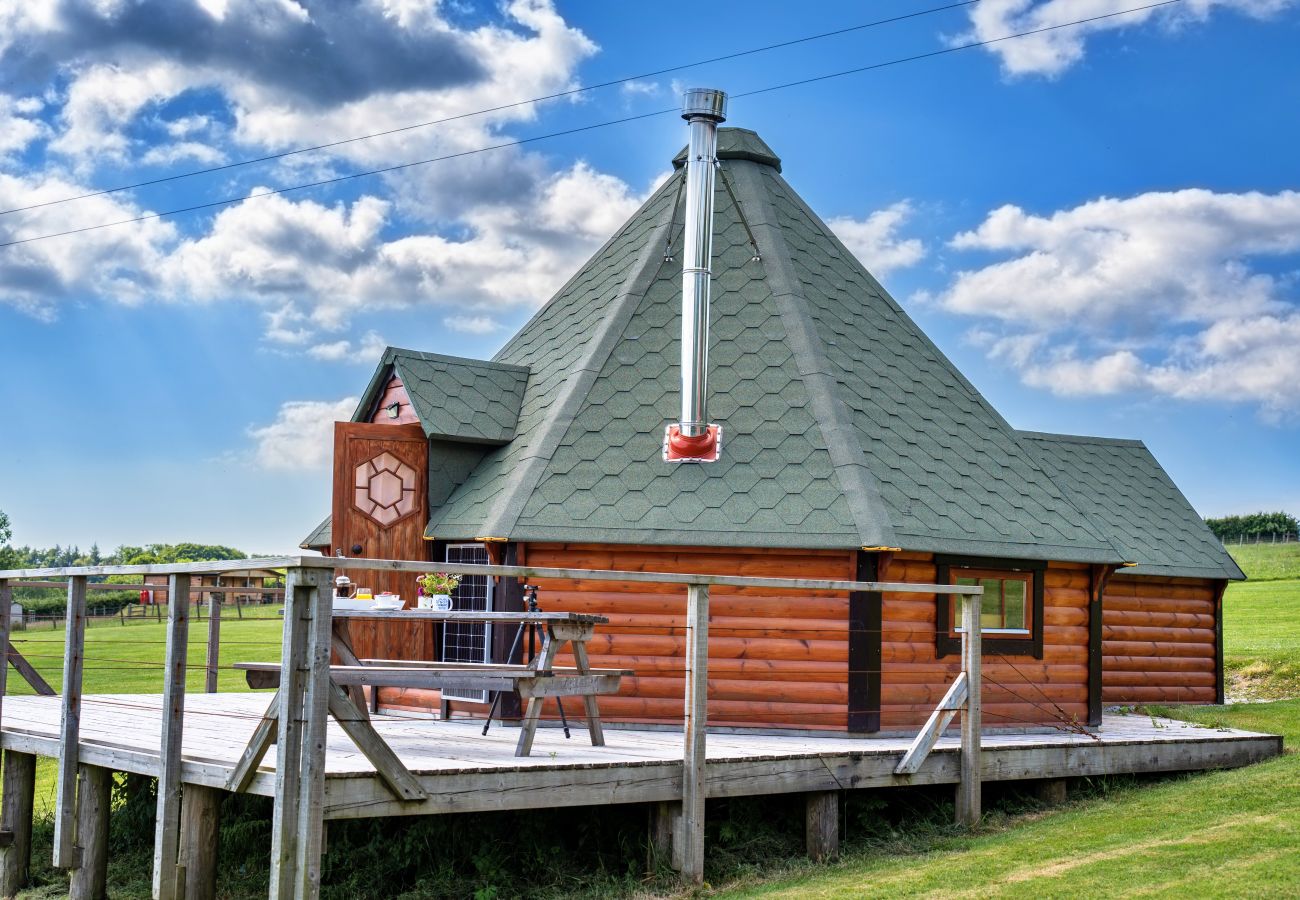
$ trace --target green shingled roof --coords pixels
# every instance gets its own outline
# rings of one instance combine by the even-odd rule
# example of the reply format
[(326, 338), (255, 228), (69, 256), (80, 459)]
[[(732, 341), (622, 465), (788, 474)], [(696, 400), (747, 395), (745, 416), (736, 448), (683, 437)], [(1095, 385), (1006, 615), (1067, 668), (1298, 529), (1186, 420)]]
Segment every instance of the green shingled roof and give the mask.
[(375, 402), (387, 383), (389, 371), (395, 371), (401, 379), (417, 416), (427, 435), (432, 439), (483, 444), (505, 444), (513, 438), (529, 373), (527, 368), (508, 364), (399, 349), (390, 347), (386, 351), (354, 415), (354, 421), (368, 421)]
[(301, 549), (310, 550), (321, 550), (327, 554), (332, 544), (332, 516), (327, 516), (299, 545)]
[(1133, 574), (1243, 579), (1244, 574), (1142, 442), (1138, 441), (1027, 432), (1020, 432), (1023, 440), (1055, 480), (1070, 492), (1076, 505), (1099, 523), (1113, 544), (1123, 551), (1127, 560), (1140, 563), (1123, 571)]
[[(708, 417), (723, 426), (722, 458), (714, 464), (665, 464), (660, 457), (664, 426), (677, 417), (682, 221), (679, 174), (670, 179), (501, 351), (494, 361), (528, 370), (513, 441), (488, 452), (473, 473), (430, 518), (429, 537), (797, 547), (899, 546), (909, 549), (1042, 559), (1119, 562), (1125, 557), (1044, 470), (1038, 459), (783, 180), (776, 155), (752, 131), (720, 130), (721, 169), (736, 198), (719, 178), (716, 199)], [(761, 258), (755, 261), (745, 225), (753, 232)]]

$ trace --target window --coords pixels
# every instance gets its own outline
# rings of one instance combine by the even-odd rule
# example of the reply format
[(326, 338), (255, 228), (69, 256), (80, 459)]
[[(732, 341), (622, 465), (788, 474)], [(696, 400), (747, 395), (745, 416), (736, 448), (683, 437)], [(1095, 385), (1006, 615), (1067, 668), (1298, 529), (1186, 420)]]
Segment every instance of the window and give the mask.
[[(1026, 655), (1042, 659), (1043, 579), (1046, 563), (1034, 561), (956, 557), (939, 555), (936, 559), (938, 583), (973, 586), (978, 585), (984, 588), (981, 606), (982, 647), (985, 654)], [(938, 657), (961, 653), (961, 600), (955, 596), (939, 595), (936, 601), (936, 648)]]
[[(958, 585), (980, 586), (984, 588), (980, 619), (982, 634), (997, 633), (1030, 635), (1029, 625), (1032, 611), (1032, 574), (966, 570), (955, 570), (960, 573), (952, 576), (951, 583)], [(962, 631), (959, 604), (953, 602), (950, 614), (952, 631), (958, 632)]]

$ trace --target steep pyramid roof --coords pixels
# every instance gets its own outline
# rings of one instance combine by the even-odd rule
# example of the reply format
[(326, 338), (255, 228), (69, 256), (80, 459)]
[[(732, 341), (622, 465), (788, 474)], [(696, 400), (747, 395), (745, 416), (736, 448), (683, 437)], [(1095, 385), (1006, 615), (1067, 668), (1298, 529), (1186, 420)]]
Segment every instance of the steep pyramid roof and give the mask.
[(787, 547), (892, 547), (1025, 558), (1117, 562), (1125, 557), (1049, 476), (1012, 430), (781, 177), (777, 156), (753, 132), (723, 128), (719, 134), (721, 169), (716, 198), (708, 418), (723, 425), (722, 459), (711, 464), (666, 464), (660, 457), (664, 425), (677, 417), (682, 225), (681, 172), (675, 173), (494, 358), (529, 372), (512, 441), (488, 452), (469, 478), (431, 515), (428, 537)]

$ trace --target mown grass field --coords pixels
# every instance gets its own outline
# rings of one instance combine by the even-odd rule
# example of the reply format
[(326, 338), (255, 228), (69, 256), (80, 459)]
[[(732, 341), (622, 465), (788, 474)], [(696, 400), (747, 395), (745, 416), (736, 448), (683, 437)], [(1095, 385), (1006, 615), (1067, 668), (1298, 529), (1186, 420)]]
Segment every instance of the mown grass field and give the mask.
[(1300, 580), (1237, 583), (1230, 586), (1225, 596), (1225, 614), (1224, 631), (1226, 687), (1229, 700), (1255, 700), (1300, 697)]
[(1230, 545), (1227, 549), (1250, 580), (1254, 581), (1277, 580), (1300, 580), (1300, 543), (1293, 542), (1284, 544), (1252, 544)]

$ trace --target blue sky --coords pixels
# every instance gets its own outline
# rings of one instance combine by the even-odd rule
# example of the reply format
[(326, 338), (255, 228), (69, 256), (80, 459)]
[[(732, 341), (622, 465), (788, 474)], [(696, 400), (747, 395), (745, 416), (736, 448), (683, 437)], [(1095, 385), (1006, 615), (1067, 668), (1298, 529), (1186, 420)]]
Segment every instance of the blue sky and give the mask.
[[(1300, 144), (1300, 1), (1186, 0), (1167, 7), (732, 102), (730, 124), (757, 130), (782, 158), (790, 181), (1015, 427), (1144, 439), (1203, 515), (1300, 506), (1300, 199), (1294, 148)], [(1, 507), (14, 521), (16, 542), (42, 545), (197, 540), (261, 551), (288, 551), (329, 510), (328, 422), (348, 413), (384, 343), (467, 356), (490, 356), (646, 196), (686, 137), (680, 118), (671, 114), (269, 199), (0, 249)], [(920, 0), (803, 4), (753, 2), (675, 9), (589, 2), (300, 4), (289, 0), (128, 0), (107, 4), (44, 2), (0, 7), (0, 210), (471, 111), (941, 5)], [(0, 217), (0, 243), (676, 107), (682, 84), (711, 85), (736, 93), (1141, 5), (1137, 0), (985, 0), (946, 12), (316, 153)]]

